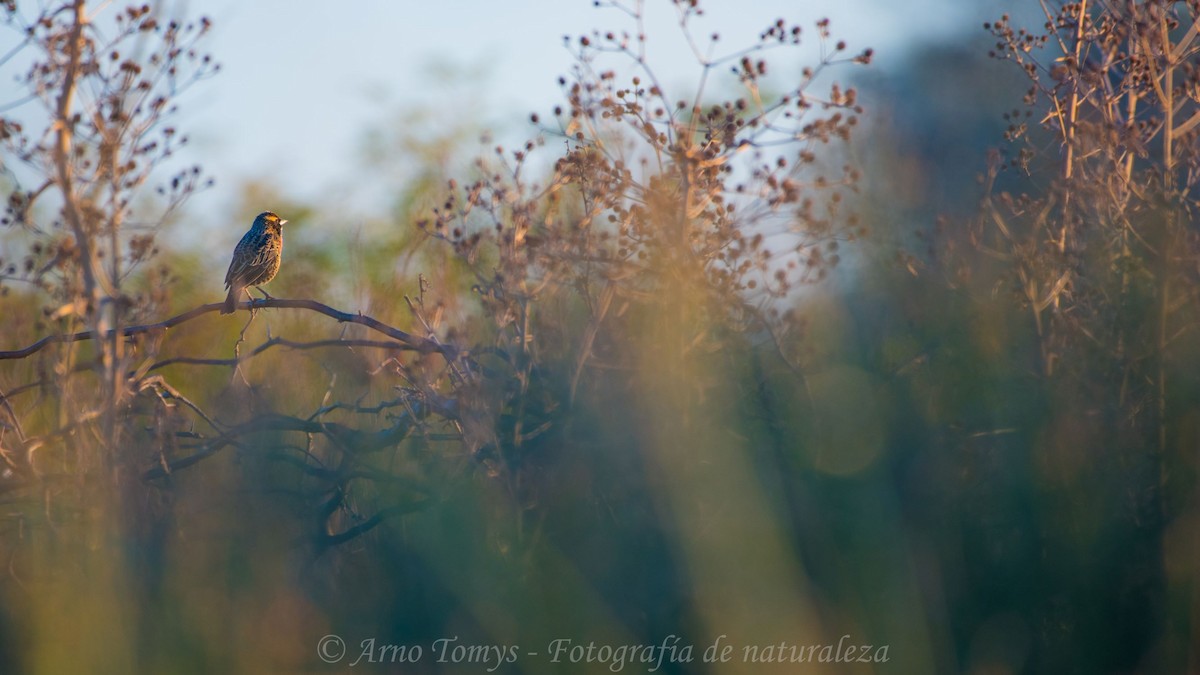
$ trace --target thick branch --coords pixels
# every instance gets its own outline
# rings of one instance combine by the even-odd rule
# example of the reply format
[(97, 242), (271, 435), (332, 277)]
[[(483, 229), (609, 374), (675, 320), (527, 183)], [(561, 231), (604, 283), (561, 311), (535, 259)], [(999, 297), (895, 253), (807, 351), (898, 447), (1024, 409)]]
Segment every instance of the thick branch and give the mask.
[[(313, 300), (268, 298), (239, 303), (239, 307), (245, 309), (271, 308), (304, 309), (323, 314), (340, 322), (360, 324), (394, 339), (417, 351), (442, 353), (449, 361), (460, 355), (458, 348), (414, 335), (383, 323), (369, 316), (343, 312)], [(125, 327), (120, 331), (125, 337), (162, 332), (222, 307), (222, 303), (213, 303), (200, 306), (157, 323)], [(68, 343), (97, 339), (96, 331), (89, 330), (70, 334), (49, 335), (24, 348), (11, 351), (0, 351), (0, 360), (22, 359), (53, 344)]]

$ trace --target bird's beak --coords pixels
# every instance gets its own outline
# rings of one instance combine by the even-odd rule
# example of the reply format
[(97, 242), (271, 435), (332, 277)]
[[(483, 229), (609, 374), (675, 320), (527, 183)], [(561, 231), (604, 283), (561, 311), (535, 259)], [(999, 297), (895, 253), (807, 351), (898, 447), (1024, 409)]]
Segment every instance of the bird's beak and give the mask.
[(285, 219), (281, 219), (279, 222), (280, 225), (283, 225), (287, 223), (289, 221)]

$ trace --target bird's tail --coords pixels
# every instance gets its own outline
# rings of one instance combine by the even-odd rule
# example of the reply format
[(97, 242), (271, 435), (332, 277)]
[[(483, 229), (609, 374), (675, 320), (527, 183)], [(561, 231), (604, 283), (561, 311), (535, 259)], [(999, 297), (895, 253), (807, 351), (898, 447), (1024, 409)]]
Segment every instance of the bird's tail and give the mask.
[(231, 286), (222, 308), (220, 311), (221, 314), (233, 314), (237, 308), (238, 297), (241, 293), (242, 289), (235, 286)]

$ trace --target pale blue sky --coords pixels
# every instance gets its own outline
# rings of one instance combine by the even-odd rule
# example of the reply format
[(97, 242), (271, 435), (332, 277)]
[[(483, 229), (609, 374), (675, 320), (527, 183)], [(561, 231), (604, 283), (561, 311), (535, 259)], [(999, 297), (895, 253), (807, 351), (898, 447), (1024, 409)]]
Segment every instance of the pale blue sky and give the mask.
[[(563, 46), (562, 35), (629, 25), (618, 12), (593, 8), (591, 0), (491, 0), (314, 2), (291, 0), (207, 0), (189, 3), (189, 14), (203, 13), (216, 21), (209, 47), (224, 71), (200, 85), (183, 100), (184, 125), (193, 138), (192, 153), (218, 181), (217, 188), (194, 199), (188, 211), (221, 221), (234, 215), (236, 187), (243, 179), (270, 176), (288, 195), (317, 196), (326, 191), (354, 200), (354, 185), (362, 180), (360, 152), (366, 130), (386, 123), (404, 108), (443, 99), (462, 105), (465, 97), (429, 73), (438, 64), (478, 73), (485, 95), (471, 97), (488, 109), (468, 112), (495, 126), (518, 130), (530, 111), (548, 111), (560, 100), (556, 77), (567, 72), (571, 60)], [(749, 44), (761, 30), (778, 17), (808, 25), (825, 15), (832, 19), (835, 37), (845, 39), (854, 51), (870, 45), (877, 51), (877, 67), (884, 68), (911, 42), (935, 41), (977, 18), (974, 10), (946, 0), (830, 0), (826, 2), (787, 0), (709, 0), (701, 35), (717, 30), (730, 47)], [(652, 40), (650, 53), (666, 82), (693, 82), (693, 63), (678, 36), (674, 12), (665, 0), (649, 0), (647, 31)]]

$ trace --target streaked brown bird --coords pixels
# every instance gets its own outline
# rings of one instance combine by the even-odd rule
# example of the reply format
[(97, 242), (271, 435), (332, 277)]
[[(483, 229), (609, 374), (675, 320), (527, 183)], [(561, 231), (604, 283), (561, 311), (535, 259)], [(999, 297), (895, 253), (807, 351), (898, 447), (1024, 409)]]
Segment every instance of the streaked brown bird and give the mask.
[[(267, 211), (257, 216), (252, 226), (236, 246), (225, 280), (228, 293), (220, 314), (230, 314), (236, 310), (238, 301), (243, 291), (249, 296), (249, 287), (258, 287), (272, 280), (279, 270), (283, 245), (282, 226), (287, 222), (274, 213)], [(259, 288), (265, 297), (271, 296)]]

